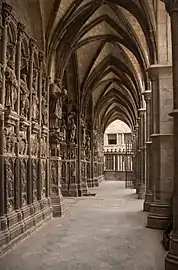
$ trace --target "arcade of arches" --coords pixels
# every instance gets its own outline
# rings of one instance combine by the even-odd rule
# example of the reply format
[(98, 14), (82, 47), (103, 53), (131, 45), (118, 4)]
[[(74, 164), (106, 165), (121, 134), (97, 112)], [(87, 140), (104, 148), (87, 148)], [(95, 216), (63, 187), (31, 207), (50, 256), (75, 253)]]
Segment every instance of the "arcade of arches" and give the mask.
[(62, 214), (62, 196), (82, 196), (87, 193), (89, 187), (96, 187), (103, 178), (103, 134), (107, 127), (117, 119), (124, 121), (131, 129), (134, 148), (134, 168), (138, 198), (144, 199), (144, 210), (148, 212), (147, 224), (149, 228), (165, 229), (173, 219), (173, 227), (169, 250), (165, 259), (165, 270), (178, 269), (178, 75), (178, 0), (172, 0), (28, 0), (1, 0), (0, 41), (0, 208), (0, 247), (4, 248), (22, 235), (26, 234), (35, 226)]

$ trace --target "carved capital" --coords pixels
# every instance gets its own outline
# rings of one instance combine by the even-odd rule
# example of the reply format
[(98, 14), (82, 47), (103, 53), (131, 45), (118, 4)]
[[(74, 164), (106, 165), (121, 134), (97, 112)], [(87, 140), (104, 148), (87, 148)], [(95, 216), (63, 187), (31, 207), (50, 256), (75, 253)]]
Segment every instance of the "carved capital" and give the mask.
[(12, 6), (8, 5), (7, 3), (3, 2), (2, 5), (2, 16), (3, 24), (4, 26), (8, 24), (10, 15), (11, 15), (12, 10)]
[(164, 1), (165, 5), (167, 11), (171, 16), (172, 12), (177, 12), (178, 14), (178, 0), (164, 0), (163, 3)]
[[(146, 109), (142, 108), (141, 107), (138, 111), (138, 112), (140, 116), (143, 115), (146, 111)], [(138, 120), (140, 120), (140, 117), (138, 117)]]
[(143, 94), (144, 98), (146, 103), (149, 103), (151, 99), (152, 91), (150, 90), (146, 90)]

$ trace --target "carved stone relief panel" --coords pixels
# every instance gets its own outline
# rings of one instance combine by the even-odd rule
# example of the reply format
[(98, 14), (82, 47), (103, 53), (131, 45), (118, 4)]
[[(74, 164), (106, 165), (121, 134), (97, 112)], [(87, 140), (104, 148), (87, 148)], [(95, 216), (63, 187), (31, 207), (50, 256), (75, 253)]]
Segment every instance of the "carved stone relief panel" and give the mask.
[(38, 138), (38, 134), (32, 134), (31, 137), (31, 155), (34, 157), (38, 157), (39, 145)]
[(10, 155), (14, 156), (15, 155), (16, 145), (17, 140), (16, 135), (14, 131), (14, 127), (12, 126), (10, 127), (5, 127), (4, 130), (4, 152), (6, 155)]
[(37, 199), (37, 189), (38, 173), (38, 160), (36, 159), (32, 159), (32, 163), (31, 163), (32, 165), (32, 169), (31, 167), (32, 172), (32, 176), (33, 190), (33, 201), (36, 201)]
[(20, 159), (20, 171), (21, 187), (21, 196), (22, 206), (26, 206), (27, 204), (27, 159)]
[(15, 170), (14, 163), (15, 165), (15, 160), (14, 158), (6, 157), (5, 160), (5, 177), (7, 200), (7, 212), (10, 212), (14, 210), (14, 188), (15, 174)]
[(24, 131), (20, 131), (19, 134), (19, 155), (24, 156), (26, 156), (28, 153), (28, 145), (27, 136), (27, 132), (25, 129)]
[(43, 136), (41, 138), (41, 157), (44, 158), (46, 157), (48, 153), (47, 144), (47, 137)]

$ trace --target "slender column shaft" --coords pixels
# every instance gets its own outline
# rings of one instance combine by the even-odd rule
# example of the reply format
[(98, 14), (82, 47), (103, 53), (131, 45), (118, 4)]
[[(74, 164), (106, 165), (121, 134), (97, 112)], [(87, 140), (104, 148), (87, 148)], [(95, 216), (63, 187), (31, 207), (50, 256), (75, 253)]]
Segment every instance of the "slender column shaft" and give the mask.
[[(0, 66), (2, 75), (2, 82), (0, 94), (0, 104), (1, 108), (0, 115), (0, 214), (1, 220), (4, 215), (5, 211), (5, 207), (4, 188), (5, 188), (4, 183), (4, 155), (3, 157), (4, 151), (4, 114), (3, 110), (5, 103), (5, 77), (6, 61), (7, 41), (8, 20), (12, 10), (12, 7), (8, 5), (5, 3), (3, 3), (2, 8), (2, 22), (3, 26), (2, 30), (1, 49), (1, 62)], [(3, 223), (0, 225), (5, 228), (1, 228), (5, 230), (7, 224)]]
[[(32, 180), (31, 163), (31, 127), (32, 129), (31, 124), (28, 128), (28, 146), (29, 144), (28, 151), (29, 158), (28, 161), (28, 176), (27, 195), (27, 200), (28, 204), (31, 204), (33, 201), (33, 193)], [(29, 121), (31, 121), (32, 117), (32, 90), (33, 72), (33, 62), (34, 46), (35, 48), (34, 42), (31, 38), (30, 40), (30, 45), (29, 43), (30, 51), (29, 67), (28, 82), (28, 86), (30, 93), (30, 98), (29, 117)]]

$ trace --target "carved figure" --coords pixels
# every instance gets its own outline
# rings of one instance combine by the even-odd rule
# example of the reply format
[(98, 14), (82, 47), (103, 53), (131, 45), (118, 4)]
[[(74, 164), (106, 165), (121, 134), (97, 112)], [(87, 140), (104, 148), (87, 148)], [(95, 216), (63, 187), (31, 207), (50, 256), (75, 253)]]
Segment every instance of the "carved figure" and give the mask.
[(55, 83), (50, 84), (50, 98), (49, 102), (50, 114), (50, 128), (54, 129), (59, 128), (61, 124), (62, 114), (62, 92), (57, 81), (55, 81)]
[(67, 128), (64, 117), (62, 120), (61, 132), (63, 133), (63, 141), (66, 142), (66, 138), (67, 134), (66, 132)]
[(57, 170), (56, 163), (54, 162), (52, 162), (51, 167), (51, 177), (52, 185), (57, 185), (58, 183), (57, 174)]
[(33, 121), (37, 121), (39, 112), (38, 109), (39, 100), (36, 93), (33, 93), (32, 96), (32, 119)]
[(26, 136), (25, 138), (23, 134), (20, 134), (19, 139), (19, 154), (22, 155), (26, 155), (27, 153), (27, 143)]
[(14, 62), (11, 60), (10, 59), (7, 63), (7, 66), (5, 71), (6, 83), (6, 96), (5, 103), (6, 107), (10, 109), (15, 110), (15, 104), (17, 100), (17, 90), (18, 84), (16, 78), (16, 76), (14, 70)]
[(74, 121), (74, 118), (70, 118), (70, 123), (69, 127), (70, 137), (69, 139), (71, 143), (74, 143), (75, 142), (76, 134), (76, 128), (77, 128)]
[(47, 149), (46, 144), (45, 137), (42, 137), (41, 140), (41, 156), (44, 157), (47, 155)]
[(25, 193), (26, 191), (26, 184), (27, 180), (26, 175), (27, 177), (26, 170), (26, 166), (25, 161), (22, 161), (21, 164), (21, 168), (20, 166), (21, 172), (21, 185), (22, 193)]
[(29, 110), (29, 92), (27, 84), (26, 75), (27, 74), (22, 74), (21, 78), (21, 82), (20, 86), (21, 92), (20, 100), (21, 102), (21, 113), (20, 111), (21, 115), (22, 115), (26, 118), (27, 118)]
[(5, 127), (4, 133), (5, 131), (4, 142), (5, 143), (4, 148), (5, 152), (9, 153), (14, 154), (15, 150), (16, 137), (15, 133), (12, 132), (12, 130), (8, 131)]
[(37, 156), (39, 147), (38, 142), (38, 140), (35, 136), (32, 140), (31, 152), (32, 156)]
[(86, 139), (86, 144), (87, 150), (90, 150), (91, 148), (91, 141), (90, 136), (87, 132)]
[(48, 108), (47, 104), (46, 99), (43, 95), (42, 100), (42, 123), (45, 125), (47, 125), (48, 115)]
[(71, 177), (76, 177), (76, 167), (74, 162), (72, 162), (70, 168)]

